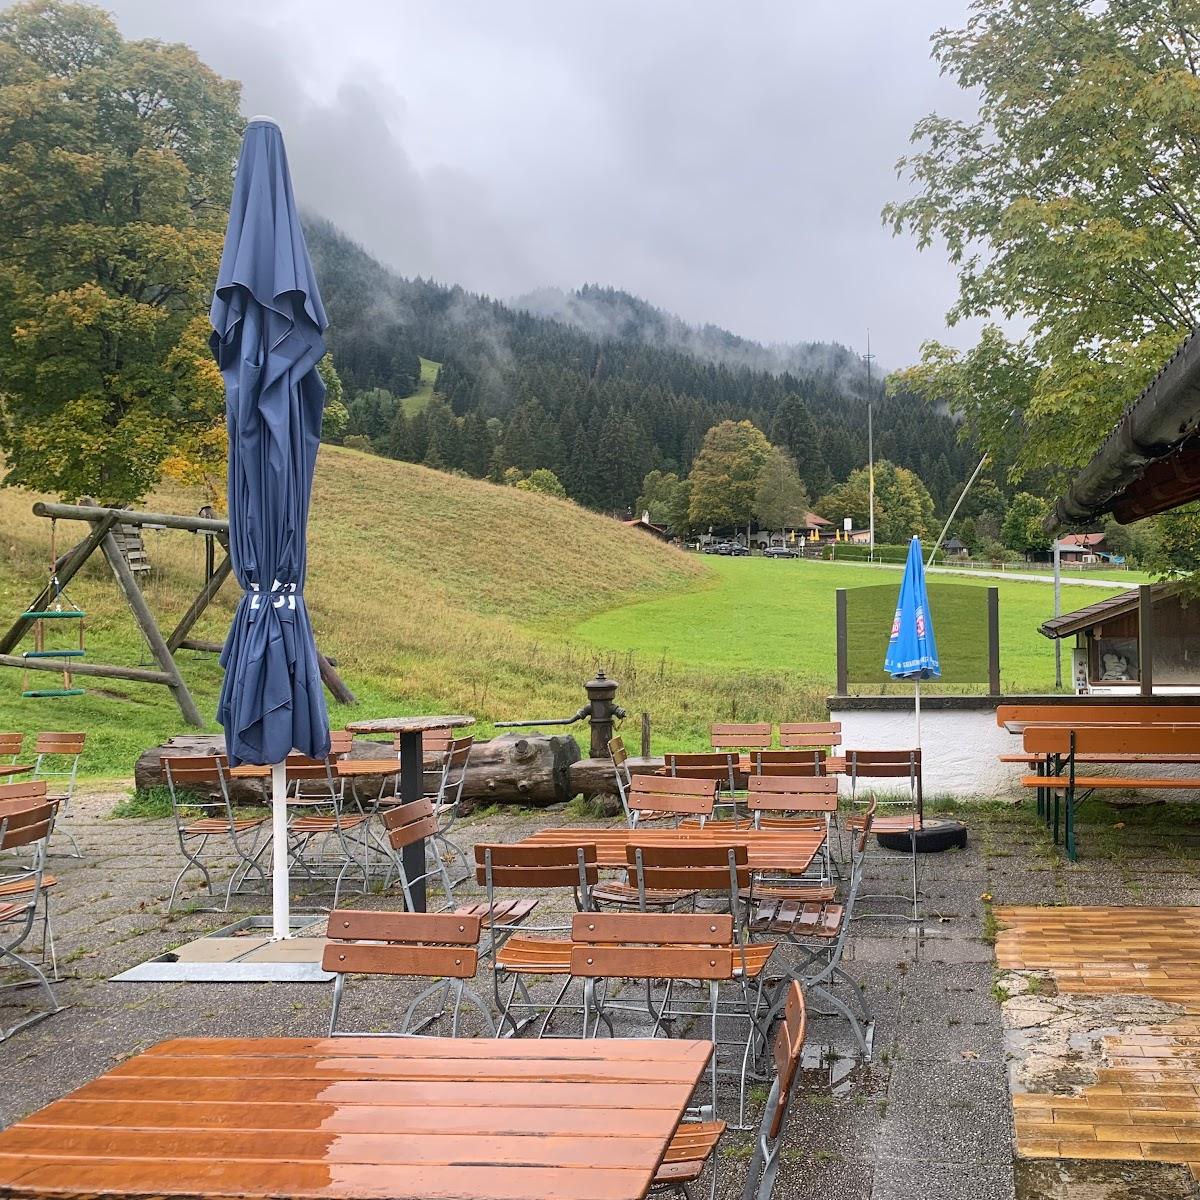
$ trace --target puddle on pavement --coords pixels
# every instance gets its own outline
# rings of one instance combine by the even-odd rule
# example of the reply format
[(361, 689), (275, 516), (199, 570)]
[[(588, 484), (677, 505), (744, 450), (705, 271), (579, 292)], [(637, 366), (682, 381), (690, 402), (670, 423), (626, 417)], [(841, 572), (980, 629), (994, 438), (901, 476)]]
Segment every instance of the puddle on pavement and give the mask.
[(803, 1047), (800, 1067), (804, 1075), (805, 1086), (814, 1090), (826, 1090), (836, 1098), (843, 1098), (857, 1090), (870, 1091), (872, 1082), (871, 1074), (866, 1063), (861, 1057), (833, 1044), (807, 1041)]
[(1015, 1200), (1196, 1200), (1197, 1188), (1188, 1168), (1178, 1164), (1069, 1160), (1017, 1160), (1014, 1172)]

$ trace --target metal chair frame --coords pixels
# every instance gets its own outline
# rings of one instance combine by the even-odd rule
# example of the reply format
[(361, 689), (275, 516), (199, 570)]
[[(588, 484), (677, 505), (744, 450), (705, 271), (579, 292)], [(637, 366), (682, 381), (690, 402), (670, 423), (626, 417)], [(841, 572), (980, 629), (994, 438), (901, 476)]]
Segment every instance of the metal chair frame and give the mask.
[[(883, 797), (880, 802), (889, 806), (911, 807), (910, 859), (911, 895), (900, 893), (863, 894), (859, 899), (876, 900), (900, 900), (912, 905), (912, 916), (901, 913), (872, 912), (870, 916), (879, 919), (897, 919), (918, 923), (921, 919), (919, 901), (918, 866), (915, 834), (923, 827), (923, 810), (921, 749), (845, 751), (846, 771), (850, 778), (852, 804), (865, 804), (875, 797), (869, 796), (867, 801), (860, 800), (857, 795), (859, 778), (882, 778), (907, 779), (909, 784), (909, 799), (896, 799), (890, 794)], [(846, 828), (852, 835), (862, 819), (851, 816)]]
[[(497, 887), (543, 891), (556, 888), (571, 888), (577, 912), (592, 912), (591, 888), (598, 882), (597, 852), (594, 844), (555, 846), (499, 845), (479, 844), (475, 846), (476, 879), (484, 888), (489, 941), (483, 955), (492, 959), (493, 994), (498, 1012), (497, 1037), (516, 1036), (535, 1021), (534, 1015), (518, 1021), (512, 1012), (546, 1010), (537, 1037), (544, 1036), (554, 1015), (563, 1007), (562, 1002), (572, 982), (568, 959), (561, 968), (517, 970), (498, 961), (504, 947), (518, 930), (524, 933), (570, 933), (571, 925), (544, 925), (510, 924), (498, 920)], [(534, 1003), (522, 976), (526, 974), (565, 975), (565, 981), (550, 1005)], [(512, 985), (506, 998), (501, 995), (501, 975), (512, 975)], [(550, 939), (530, 939), (528, 946), (535, 950)]]
[[(876, 803), (873, 799), (863, 819), (863, 825), (852, 847), (852, 862), (848, 887), (833, 936), (818, 937), (803, 927), (796, 929), (799, 917), (811, 915), (818, 922), (825, 911), (822, 904), (807, 905), (780, 921), (770, 919), (756, 923), (755, 914), (751, 912), (751, 937), (759, 924), (761, 933), (784, 936), (805, 954), (800, 963), (789, 965), (789, 975), (800, 982), (810, 1002), (819, 999), (830, 1006), (832, 1014), (845, 1018), (861, 1052), (868, 1061), (872, 1057), (874, 1024), (872, 1012), (861, 984), (840, 965), (849, 935), (860, 890), (867, 847), (876, 810)], [(849, 985), (862, 1018), (830, 989), (840, 983)], [(768, 1024), (781, 1012), (778, 1002), (769, 1015)]]
[[(171, 912), (180, 884), (190, 869), (201, 871), (214, 904), (217, 896), (212, 876), (202, 857), (212, 838), (228, 838), (239, 861), (227, 882), (223, 911), (228, 911), (232, 896), (254, 871), (265, 892), (269, 892), (270, 882), (260, 862), (263, 848), (260, 844), (267, 819), (237, 818), (230, 798), (226, 758), (215, 756), (164, 756), (161, 760), (170, 797), (180, 851), (186, 861), (173, 881), (166, 912)], [(200, 817), (201, 821), (218, 822), (213, 827), (195, 828), (197, 820), (186, 815), (187, 808), (214, 815)], [(216, 785), (216, 798), (210, 790), (206, 796), (191, 787), (197, 785)], [(185, 800), (178, 794), (187, 790), (191, 795)]]
[[(35, 746), (35, 761), (31, 780), (60, 781), (65, 780), (61, 796), (53, 797), (58, 803), (54, 816), (54, 827), (52, 833), (56, 831), (59, 818), (65, 815), (71, 803), (76, 785), (79, 763), (83, 752), (86, 734), (82, 732), (64, 732), (46, 731), (37, 735)], [(74, 835), (64, 826), (62, 831), (72, 846), (72, 857), (83, 858)]]
[(55, 804), (46, 798), (44, 781), (32, 784), (8, 785), (0, 790), (7, 797), (0, 808), (0, 853), (15, 850), (32, 855), (31, 866), (23, 862), (8, 870), (0, 862), (0, 881), (15, 898), (0, 904), (0, 962), (10, 961), (29, 975), (29, 979), (0, 985), (0, 990), (11, 990), (32, 985), (40, 991), (46, 1002), (46, 1007), (0, 1030), (0, 1042), (62, 1009), (42, 968), (18, 952), (34, 927), (39, 903), (45, 899), (42, 885), (47, 844), (54, 822)]
[[(489, 1037), (497, 1032), (491, 1010), (466, 982), (476, 978), (481, 921), (478, 915), (343, 910), (330, 912), (322, 968), (335, 974), (329, 1036), (417, 1036), (445, 1016), (448, 1008), (451, 1014), (450, 1037), (457, 1037), (464, 1003), (475, 1009), (484, 1020)], [(352, 974), (421, 977), (435, 979), (409, 1003), (397, 1031), (377, 1032), (338, 1031), (337, 1025), (348, 975)], [(429, 999), (440, 994), (439, 1009), (415, 1025), (412, 1020), (420, 1007)]]
[[(391, 864), (387, 883), (393, 870), (398, 876), (408, 912), (417, 911), (411, 888), (416, 884), (440, 876), (447, 908), (454, 903), (453, 889), (456, 881), (452, 881), (441, 854), (437, 836), (438, 824), (434, 802), (427, 796), (419, 800), (394, 806), (384, 812), (383, 820), (388, 839)], [(432, 851), (433, 865), (417, 876), (409, 877), (403, 859), (403, 849), (423, 839), (427, 851)]]
[[(639, 894), (644, 897), (651, 891), (669, 889), (685, 881), (695, 890), (715, 893), (727, 901), (726, 913), (732, 920), (733, 981), (741, 996), (730, 1003), (718, 997), (718, 1012), (747, 1021), (745, 1042), (714, 1041), (719, 1048), (724, 1045), (741, 1048), (741, 1070), (723, 1072), (739, 1076), (738, 1129), (745, 1128), (747, 1079), (761, 1077), (757, 1069), (760, 1054), (769, 1044), (767, 1034), (771, 1022), (759, 1020), (764, 1011), (766, 960), (752, 966), (747, 953), (749, 938), (739, 894), (752, 883), (746, 844), (708, 846), (683, 844), (676, 846), (630, 844), (627, 848), (627, 861), (636, 879)], [(704, 1017), (707, 1012), (671, 1000), (664, 1012), (664, 1021), (684, 1017)]]

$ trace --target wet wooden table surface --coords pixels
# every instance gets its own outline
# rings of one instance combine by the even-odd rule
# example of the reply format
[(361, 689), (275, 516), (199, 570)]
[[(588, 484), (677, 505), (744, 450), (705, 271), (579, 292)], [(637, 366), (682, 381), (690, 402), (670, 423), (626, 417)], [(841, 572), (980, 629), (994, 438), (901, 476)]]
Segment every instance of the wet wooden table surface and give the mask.
[(604, 868), (625, 868), (628, 864), (626, 848), (630, 845), (747, 845), (748, 866), (753, 870), (774, 870), (801, 874), (809, 867), (824, 843), (825, 832), (813, 830), (779, 831), (773, 830), (733, 829), (716, 822), (705, 827), (683, 826), (671, 828), (640, 827), (635, 829), (620, 827), (559, 827), (544, 829), (522, 840), (521, 845), (597, 845), (597, 864)]
[(709, 1057), (713, 1044), (704, 1041), (611, 1039), (522, 1041), (480, 1038), (180, 1039), (164, 1042), (0, 1133), (0, 1197), (166, 1196), (308, 1197), (384, 1200), (642, 1200)]

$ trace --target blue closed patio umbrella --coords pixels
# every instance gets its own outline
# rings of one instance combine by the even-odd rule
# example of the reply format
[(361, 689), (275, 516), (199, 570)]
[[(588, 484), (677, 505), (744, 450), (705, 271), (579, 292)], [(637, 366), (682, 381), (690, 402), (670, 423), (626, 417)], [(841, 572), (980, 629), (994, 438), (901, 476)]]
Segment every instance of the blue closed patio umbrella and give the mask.
[(326, 349), (322, 335), (327, 323), (296, 209), (281, 131), (271, 118), (255, 117), (246, 129), (239, 159), (224, 248), (211, 311), (211, 345), (224, 379), (229, 447), (228, 506), (232, 568), (243, 590), (220, 661), (225, 671), (216, 717), (224, 727), (229, 762), (272, 765), (273, 840), (273, 935), (278, 938), (290, 935), (285, 760), (292, 749), (320, 759), (329, 753), (329, 727), (313, 635), (304, 600), (307, 518), (326, 390), (316, 368)]
[(883, 669), (895, 679), (913, 679), (915, 688), (916, 745), (920, 748), (920, 680), (939, 677), (941, 673), (932, 619), (930, 612), (919, 538), (914, 536), (911, 540)]

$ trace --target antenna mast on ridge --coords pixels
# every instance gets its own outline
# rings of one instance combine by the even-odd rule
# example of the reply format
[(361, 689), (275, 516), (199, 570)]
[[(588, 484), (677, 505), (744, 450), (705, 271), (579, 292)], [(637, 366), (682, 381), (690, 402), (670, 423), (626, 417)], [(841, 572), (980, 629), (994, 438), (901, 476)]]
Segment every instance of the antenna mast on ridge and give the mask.
[(873, 415), (872, 362), (874, 358), (870, 350), (870, 332), (868, 327), (867, 334), (867, 351), (864, 357), (867, 370), (868, 414), (869, 522), (869, 560), (873, 562), (875, 543), (875, 489), (873, 455)]

